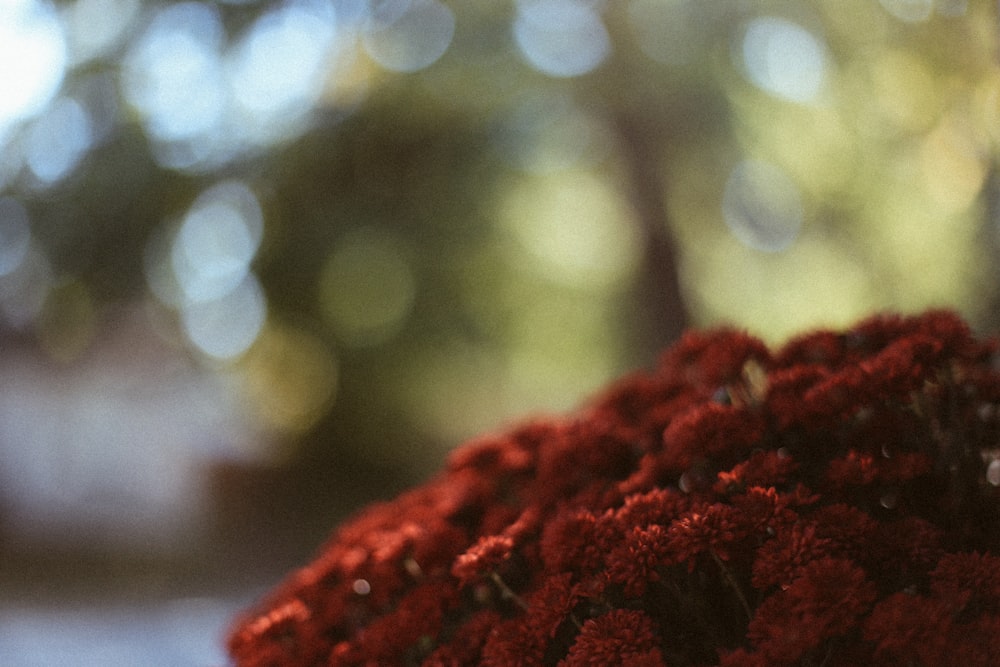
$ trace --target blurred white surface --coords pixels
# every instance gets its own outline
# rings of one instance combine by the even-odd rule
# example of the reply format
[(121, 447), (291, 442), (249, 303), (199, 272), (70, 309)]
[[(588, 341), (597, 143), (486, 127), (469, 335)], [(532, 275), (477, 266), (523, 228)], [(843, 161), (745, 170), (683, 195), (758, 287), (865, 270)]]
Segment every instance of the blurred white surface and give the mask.
[(224, 635), (234, 616), (247, 603), (242, 600), (193, 598), (161, 602), (155, 605), (135, 604), (60, 607), (0, 606), (0, 664), (12, 667), (219, 667), (227, 664), (224, 648)]

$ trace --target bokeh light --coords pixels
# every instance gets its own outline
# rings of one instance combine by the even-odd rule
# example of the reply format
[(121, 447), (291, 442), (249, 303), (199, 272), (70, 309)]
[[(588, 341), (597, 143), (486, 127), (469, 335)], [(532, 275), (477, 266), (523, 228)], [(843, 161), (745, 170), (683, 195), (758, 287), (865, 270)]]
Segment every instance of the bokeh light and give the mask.
[(67, 58), (65, 36), (54, 7), (43, 0), (5, 0), (0, 6), (0, 82), (4, 91), (0, 98), (0, 142), (12, 125), (41, 111), (58, 91), (64, 76)]
[(515, 106), (504, 124), (504, 131), (498, 141), (500, 149), (516, 167), (537, 174), (548, 174), (564, 170), (571, 167), (594, 163), (607, 155), (610, 142), (606, 130), (601, 123), (583, 110), (568, 94), (533, 94)]
[(584, 0), (518, 0), (513, 29), (514, 37), (521, 54), (531, 66), (548, 75), (556, 77), (571, 77), (583, 75), (595, 69), (609, 56), (611, 49), (610, 37), (597, 9), (598, 4)]
[(199, 195), (182, 222), (174, 240), (171, 255), (171, 265), (186, 302), (205, 302), (223, 298), (243, 282), (250, 270), (250, 265), (260, 244), (263, 232), (263, 216), (257, 199), (244, 183), (237, 181), (227, 181), (212, 187)]
[(139, 0), (76, 0), (63, 11), (69, 49), (69, 59), (72, 65), (79, 65), (107, 55), (120, 45), (125, 38), (140, 13), (141, 4)]
[(319, 297), (322, 313), (340, 341), (349, 346), (364, 347), (377, 345), (389, 339), (399, 331), (412, 309), (416, 293), (416, 280), (405, 250), (399, 241), (388, 235), (369, 229), (359, 229), (340, 241), (327, 261), (319, 280)]
[(909, 23), (917, 23), (925, 21), (931, 17), (935, 7), (935, 0), (879, 0), (881, 5), (896, 18)]
[(262, 240), (264, 221), (259, 201), (253, 191), (242, 181), (228, 180), (209, 187), (199, 195), (176, 227), (162, 226), (150, 238), (146, 247), (144, 266), (148, 286), (163, 304), (178, 311), (186, 338), (201, 352), (217, 360), (233, 360), (248, 350), (264, 326), (268, 312), (266, 296), (251, 266)]
[(375, 0), (372, 5), (368, 21), (362, 36), (364, 46), (369, 55), (380, 65), (388, 70), (405, 73), (414, 72), (427, 68), (438, 60), (445, 52), (451, 43), (455, 28), (455, 19), (451, 9), (436, 0)]
[(238, 106), (245, 134), (264, 144), (283, 136), (304, 116), (319, 97), (326, 73), (330, 67), (337, 34), (337, 24), (333, 7), (323, 0), (291, 0), (285, 4), (262, 15), (234, 47), (229, 60), (229, 79), (235, 101)]
[(78, 101), (70, 97), (63, 97), (53, 102), (40, 117), (34, 121), (28, 131), (25, 141), (26, 162), (35, 177), (45, 184), (53, 183), (73, 171), (91, 147), (94, 138), (89, 114)]
[[(241, 361), (238, 371), (243, 380), (242, 387), (251, 400), (254, 413), (266, 428), (283, 433), (303, 433), (313, 426), (330, 408), (335, 398), (338, 380), (338, 363), (330, 347), (314, 334), (303, 329), (282, 325), (269, 325), (263, 330), (251, 349)], [(254, 453), (263, 459), (275, 459), (284, 452), (268, 450)]]
[(815, 35), (798, 24), (779, 17), (758, 17), (749, 22), (744, 31), (741, 48), (741, 53), (746, 73), (751, 82), (763, 90), (778, 97), (795, 102), (806, 103), (814, 101), (822, 90), (826, 74), (827, 59), (823, 45)]
[(927, 136), (920, 148), (921, 171), (929, 196), (943, 213), (961, 212), (972, 204), (981, 191), (986, 179), (988, 167), (982, 147), (975, 139), (971, 130), (972, 125), (964, 115), (947, 115)]
[(306, 130), (312, 109), (323, 96), (325, 81), (337, 58), (340, 35), (336, 12), (328, 0), (290, 0), (261, 14), (240, 36), (228, 44), (222, 15), (214, 5), (190, 2), (167, 5), (154, 11), (142, 36), (132, 45), (124, 62), (124, 97), (140, 112), (160, 164), (173, 169), (203, 171), (219, 166), (255, 149), (293, 138)]
[(802, 225), (804, 213), (800, 195), (795, 184), (780, 168), (764, 162), (748, 160), (740, 163), (732, 170), (725, 187), (722, 204), (724, 219), (734, 236), (749, 247), (766, 252), (775, 252), (787, 249), (794, 241)]
[(845, 320), (869, 312), (879, 304), (878, 286), (870, 283), (863, 267), (856, 258), (838, 248), (815, 239), (803, 238), (788, 251), (778, 254), (748, 254), (742, 244), (733, 241), (715, 244), (687, 278), (698, 285), (697, 295), (692, 304), (706, 321), (723, 322), (737, 320), (752, 330), (763, 332), (772, 341), (780, 341), (817, 322), (836, 327), (845, 325)]
[(634, 273), (641, 253), (641, 245), (620, 194), (591, 172), (567, 171), (544, 178), (531, 179), (509, 193), (502, 206), (501, 218), (504, 225), (510, 229), (535, 262), (536, 270), (545, 278), (560, 283), (591, 288), (621, 285)]
[(181, 313), (185, 331), (189, 339), (200, 351), (216, 359), (227, 360), (243, 354), (255, 341), (265, 322), (267, 314), (266, 298), (258, 281), (253, 274), (247, 274), (237, 286), (219, 298), (186, 304)]
[(166, 6), (156, 10), (142, 36), (134, 43), (124, 64), (124, 91), (126, 98), (143, 116), (147, 131), (153, 139), (166, 142), (187, 141), (192, 142), (205, 137), (220, 125), (225, 106), (223, 72), (220, 59), (220, 51), (223, 45), (224, 31), (219, 13), (211, 4), (184, 2)]

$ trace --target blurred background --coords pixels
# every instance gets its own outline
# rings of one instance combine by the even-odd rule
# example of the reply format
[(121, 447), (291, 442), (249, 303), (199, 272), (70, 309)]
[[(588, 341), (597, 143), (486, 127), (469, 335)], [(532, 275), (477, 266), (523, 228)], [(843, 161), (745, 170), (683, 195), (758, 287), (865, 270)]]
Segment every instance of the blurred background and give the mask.
[(996, 4), (982, 0), (840, 0), (733, 2), (686, 0), (295, 0), (280, 1), (0, 0), (0, 663), (7, 665), (223, 665), (222, 637), (234, 614), (311, 556), (337, 521), (373, 499), (387, 498), (435, 473), (449, 450), (469, 437), (532, 415), (568, 410), (624, 370), (649, 365), (683, 327), (733, 323), (775, 343), (809, 327), (844, 325), (877, 309), (956, 308), (981, 332), (1000, 329), (1000, 71)]

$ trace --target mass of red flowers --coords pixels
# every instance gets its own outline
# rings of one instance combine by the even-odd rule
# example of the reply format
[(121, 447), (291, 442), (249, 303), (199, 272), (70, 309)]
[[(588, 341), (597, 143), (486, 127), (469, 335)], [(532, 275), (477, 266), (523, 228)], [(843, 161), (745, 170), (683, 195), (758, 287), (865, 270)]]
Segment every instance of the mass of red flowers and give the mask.
[(988, 665), (1000, 660), (1000, 351), (996, 340), (978, 340), (963, 321), (947, 311), (911, 317), (879, 316), (844, 332), (820, 331), (799, 337), (775, 353), (751, 336), (731, 329), (688, 334), (664, 355), (655, 371), (626, 376), (573, 415), (533, 421), (504, 434), (484, 436), (454, 451), (440, 476), (392, 501), (370, 507), (337, 530), (312, 563), (293, 574), (256, 609), (239, 619), (228, 640), (229, 652), (240, 667), (519, 665), (669, 667), (893, 666)]

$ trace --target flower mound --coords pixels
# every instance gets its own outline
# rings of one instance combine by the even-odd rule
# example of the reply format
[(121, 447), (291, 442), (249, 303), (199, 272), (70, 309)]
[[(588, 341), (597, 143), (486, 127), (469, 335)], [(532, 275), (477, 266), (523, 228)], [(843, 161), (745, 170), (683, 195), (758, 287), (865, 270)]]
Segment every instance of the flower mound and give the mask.
[(995, 341), (978, 341), (958, 317), (932, 311), (919, 317), (873, 317), (845, 333), (817, 332), (796, 339), (774, 354), (753, 337), (731, 330), (688, 334), (664, 356), (655, 372), (626, 376), (573, 416), (529, 423), (508, 433), (480, 438), (455, 451), (440, 476), (393, 501), (370, 507), (338, 530), (312, 563), (295, 573), (253, 612), (240, 619), (229, 638), (230, 653), (241, 667), (340, 665), (554, 665), (703, 666), (988, 665), (1000, 655), (1000, 362)]

